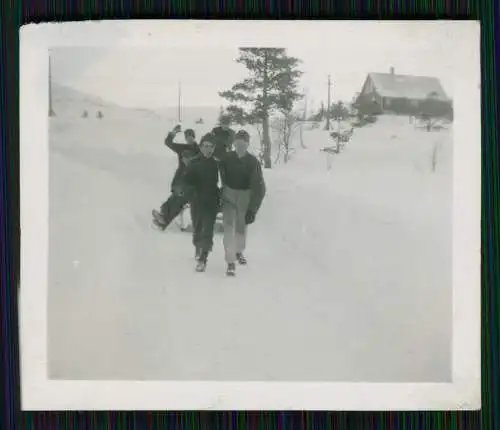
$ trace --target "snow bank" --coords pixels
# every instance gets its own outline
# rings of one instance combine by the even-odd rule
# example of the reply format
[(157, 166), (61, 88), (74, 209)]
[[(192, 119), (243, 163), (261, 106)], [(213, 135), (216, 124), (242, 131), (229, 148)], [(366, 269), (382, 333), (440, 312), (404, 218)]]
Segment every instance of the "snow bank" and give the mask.
[[(296, 151), (291, 162), (287, 165), (280, 164), (268, 174), (278, 187), (293, 187), (295, 191), (315, 195), (317, 200), (325, 200), (325, 196), (334, 195), (353, 200), (358, 204), (372, 208), (376, 207), (385, 217), (393, 219), (397, 218), (409, 222), (427, 221), (433, 223), (438, 217), (444, 222), (451, 222), (452, 170), (452, 160), (453, 150), (451, 129), (437, 132), (428, 132), (417, 129), (404, 118), (381, 117), (378, 123), (359, 129), (355, 129), (352, 140), (340, 154), (330, 155), (320, 151), (323, 147), (332, 145), (333, 141), (329, 136), (329, 131), (318, 129), (304, 132), (304, 138), (307, 149), (302, 149), (298, 143), (294, 141)], [(327, 157), (331, 157), (332, 165), (331, 170), (327, 170)], [(435, 159), (435, 166), (433, 171), (433, 159)]]
[[(367, 354), (380, 364), (385, 353), (399, 355), (390, 339), (402, 339), (411, 331), (419, 334), (406, 348), (414, 360), (418, 355), (423, 373), (443, 365), (449, 353), (449, 324), (451, 312), (452, 180), (452, 143), (450, 131), (428, 133), (414, 128), (400, 119), (382, 118), (379, 123), (356, 131), (352, 141), (341, 154), (335, 156), (332, 169), (327, 172), (324, 153), (318, 150), (328, 144), (328, 132), (319, 128), (304, 133), (307, 150), (295, 145), (297, 151), (289, 165), (280, 164), (265, 172), (268, 185), (268, 196), (260, 216), (274, 240), (281, 239), (283, 249), (292, 249), (320, 273), (330, 273), (331, 288), (339, 295), (334, 299), (347, 308), (335, 308), (347, 322), (350, 318), (345, 312), (359, 313), (355, 331), (369, 344), (376, 338), (381, 350), (357, 343), (358, 353)], [(432, 172), (430, 159), (435, 144), (440, 146), (436, 171)], [(404, 372), (402, 367), (392, 362), (394, 372)], [(311, 285), (319, 280), (312, 275)], [(431, 344), (440, 351), (427, 349)]]

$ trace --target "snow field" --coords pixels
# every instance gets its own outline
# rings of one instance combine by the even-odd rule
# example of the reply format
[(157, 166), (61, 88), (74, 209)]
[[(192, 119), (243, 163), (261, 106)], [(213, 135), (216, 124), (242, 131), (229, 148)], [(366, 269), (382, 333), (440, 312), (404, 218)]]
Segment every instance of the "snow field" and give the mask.
[[(449, 132), (427, 133), (388, 119), (356, 131), (352, 142), (334, 160), (332, 169), (327, 172), (321, 147), (330, 144), (322, 129), (304, 132), (307, 150), (298, 149), (290, 163), (265, 172), (269, 192), (248, 239), (248, 267), (239, 268), (235, 279), (225, 278), (222, 243), (219, 234), (205, 274), (195, 274), (190, 234), (179, 232), (173, 225), (162, 234), (150, 228), (150, 211), (166, 199), (177, 160), (161, 143), (170, 126), (154, 119), (86, 121), (53, 117), (50, 131), (49, 376), (64, 379), (123, 379), (318, 380), (388, 382), (447, 381), (451, 376), (451, 142)], [(435, 140), (440, 140), (442, 149), (436, 171), (431, 173), (427, 162)]]

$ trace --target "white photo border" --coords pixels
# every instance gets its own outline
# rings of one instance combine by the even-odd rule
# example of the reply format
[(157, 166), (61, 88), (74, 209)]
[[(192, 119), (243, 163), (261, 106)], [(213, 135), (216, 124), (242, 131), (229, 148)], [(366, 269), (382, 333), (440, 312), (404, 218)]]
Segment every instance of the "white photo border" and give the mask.
[[(187, 21), (112, 21), (27, 25), (20, 29), (20, 159), (21, 255), (20, 314), (21, 392), (22, 410), (338, 410), (471, 410), (481, 408), (480, 287), (481, 146), (480, 55), (480, 23), (473, 21), (396, 21), (375, 23), (380, 26), (402, 26), (425, 37), (427, 26), (443, 26), (450, 48), (448, 53), (453, 64), (454, 98), (453, 285), (453, 383), (342, 383), (208, 382), (60, 381), (48, 379), (47, 350), (48, 206), (48, 49), (54, 47), (102, 46), (189, 47), (288, 46), (291, 41), (322, 46), (335, 43), (335, 37), (325, 38), (320, 35), (334, 30), (362, 34), (366, 21)], [(365, 35), (362, 41), (369, 43), (370, 38)]]

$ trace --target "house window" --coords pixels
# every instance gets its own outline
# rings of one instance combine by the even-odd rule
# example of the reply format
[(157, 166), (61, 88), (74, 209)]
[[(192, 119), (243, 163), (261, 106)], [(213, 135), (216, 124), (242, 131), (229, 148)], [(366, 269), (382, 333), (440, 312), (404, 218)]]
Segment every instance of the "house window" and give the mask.
[(418, 100), (410, 100), (410, 103), (411, 107), (416, 108), (420, 105), (419, 104)]

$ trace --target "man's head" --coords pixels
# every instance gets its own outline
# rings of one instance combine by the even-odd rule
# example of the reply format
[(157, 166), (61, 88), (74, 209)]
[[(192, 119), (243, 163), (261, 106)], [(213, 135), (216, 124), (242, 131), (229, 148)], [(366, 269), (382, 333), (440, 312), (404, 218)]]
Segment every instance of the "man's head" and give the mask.
[(187, 143), (191, 144), (195, 142), (195, 133), (193, 129), (186, 129), (184, 132), (184, 136)]
[(245, 130), (241, 130), (236, 133), (234, 141), (234, 146), (235, 150), (238, 155), (244, 155), (247, 151), (249, 146), (250, 138), (249, 134)]
[(231, 121), (228, 115), (223, 115), (220, 120), (220, 124), (221, 128), (225, 130), (229, 129), (230, 125), (231, 125)]
[(208, 158), (212, 157), (215, 149), (215, 141), (212, 135), (208, 134), (204, 136), (203, 137), (200, 143), (200, 151), (204, 157)]

